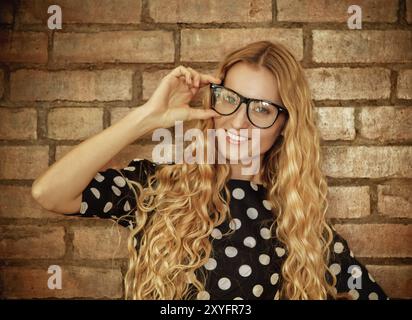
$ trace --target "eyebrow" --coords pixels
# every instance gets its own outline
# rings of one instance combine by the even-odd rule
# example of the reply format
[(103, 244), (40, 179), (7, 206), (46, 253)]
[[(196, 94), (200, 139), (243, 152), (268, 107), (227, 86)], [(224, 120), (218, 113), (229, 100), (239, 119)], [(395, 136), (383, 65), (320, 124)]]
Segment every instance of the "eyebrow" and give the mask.
[(255, 100), (259, 100), (272, 103), (273, 104), (280, 106), (284, 108), (285, 108), (283, 104), (284, 103), (278, 102), (274, 102), (268, 99), (251, 98), (243, 95), (232, 89), (227, 87), (223, 84), (222, 85), (222, 86), (231, 91), (237, 94), (238, 95), (248, 99)]

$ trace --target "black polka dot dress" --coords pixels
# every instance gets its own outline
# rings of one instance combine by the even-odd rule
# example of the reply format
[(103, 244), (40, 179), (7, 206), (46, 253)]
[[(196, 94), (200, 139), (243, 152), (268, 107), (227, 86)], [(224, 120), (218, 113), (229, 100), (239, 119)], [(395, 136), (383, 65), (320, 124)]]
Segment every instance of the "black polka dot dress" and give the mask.
[[(270, 300), (279, 298), (279, 292), (282, 282), (281, 267), (288, 254), (284, 245), (271, 236), (270, 228), (273, 218), (270, 202), (266, 200), (266, 189), (261, 185), (244, 180), (231, 179), (227, 182), (227, 186), (231, 193), (230, 209), (231, 217), (222, 224), (214, 228), (210, 237), (213, 249), (211, 256), (207, 262), (202, 268), (202, 272), (207, 274), (207, 279), (204, 291), (198, 293), (195, 299), (204, 300), (226, 300), (230, 299), (243, 300), (263, 299)], [(156, 170), (157, 164), (145, 159), (133, 159), (126, 168), (118, 170), (110, 168), (105, 171), (98, 172), (82, 193), (82, 201), (79, 215), (87, 217), (94, 216), (114, 219), (120, 224), (129, 228), (133, 228), (133, 221), (125, 215), (136, 206), (136, 201), (133, 193), (125, 179), (133, 180), (145, 185), (147, 176)], [(353, 299), (375, 300), (388, 298), (382, 289), (376, 282), (366, 269), (353, 255), (344, 239), (334, 230), (334, 240), (331, 248), (330, 269), (336, 275), (337, 281), (335, 288), (338, 293), (349, 293)], [(230, 229), (234, 233), (225, 235)]]

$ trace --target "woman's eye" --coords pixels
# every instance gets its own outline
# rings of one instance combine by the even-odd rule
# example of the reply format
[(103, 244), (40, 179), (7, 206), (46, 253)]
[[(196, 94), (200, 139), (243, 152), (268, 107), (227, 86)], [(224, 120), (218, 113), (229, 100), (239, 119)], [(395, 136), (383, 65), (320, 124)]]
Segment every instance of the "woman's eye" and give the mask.
[(226, 97), (226, 101), (230, 103), (231, 104), (235, 104), (236, 102), (234, 98), (235, 97), (227, 96)]
[(269, 113), (269, 110), (266, 108), (261, 106), (257, 106), (254, 108), (254, 112), (255, 111), (259, 113), (265, 113), (265, 114)]

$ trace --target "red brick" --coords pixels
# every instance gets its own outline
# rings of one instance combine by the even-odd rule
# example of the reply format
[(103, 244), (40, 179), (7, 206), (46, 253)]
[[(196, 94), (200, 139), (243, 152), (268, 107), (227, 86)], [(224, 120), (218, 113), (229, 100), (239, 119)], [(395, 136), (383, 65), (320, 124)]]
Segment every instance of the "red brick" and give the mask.
[(370, 214), (370, 190), (368, 186), (339, 186), (333, 187), (329, 186), (329, 190), (328, 197), (329, 204), (327, 214), (329, 218), (359, 218), (367, 216)]
[(412, 109), (409, 107), (395, 107), (389, 106), (387, 107), (362, 107), (359, 114), (360, 129), (359, 132), (361, 136), (368, 139), (372, 139), (380, 141), (407, 141), (412, 139), (412, 120)]
[(48, 280), (53, 274), (48, 272), (49, 266), (42, 267), (38, 266), (32, 267), (27, 266), (19, 267), (2, 267), (0, 274), (0, 285), (3, 289), (0, 296), (8, 299), (53, 298), (69, 298), (118, 299), (122, 297), (122, 274), (118, 268), (108, 269), (100, 268), (60, 265), (62, 273), (62, 289), (48, 289)]
[(103, 110), (96, 108), (69, 108), (54, 108), (49, 111), (47, 122), (48, 126), (48, 137), (58, 140), (80, 140), (88, 138), (103, 130)]
[(317, 127), (320, 133), (323, 140), (353, 140), (356, 134), (355, 129), (354, 108), (346, 107), (321, 107), (319, 108), (315, 108), (316, 122)]
[(366, 265), (366, 267), (371, 274), (372, 274), (375, 281), (381, 285), (386, 294), (391, 298), (412, 299), (412, 265)]
[(83, 101), (92, 101), (96, 100), (100, 101), (131, 100), (132, 96), (132, 83), (133, 71), (129, 70), (119, 70), (111, 69), (92, 71), (43, 71), (22, 69), (11, 73), (11, 100), (16, 101), (45, 101), (60, 100)]
[(108, 32), (78, 33), (56, 33), (54, 42), (53, 59), (58, 62), (71, 62), (75, 63), (92, 62), (111, 62), (150, 63), (161, 62), (165, 63), (174, 61), (174, 42), (172, 32), (162, 31), (110, 31)]
[(57, 218), (62, 216), (44, 209), (32, 198), (31, 191), (31, 186), (24, 186), (4, 185), (0, 185), (0, 218), (19, 218), (23, 219), (32, 218), (40, 219)]
[(324, 160), (322, 164), (323, 170), (327, 176), (338, 178), (372, 178), (389, 177), (393, 178), (398, 177), (412, 177), (412, 168), (410, 165), (410, 161), (412, 154), (412, 148), (408, 146), (327, 146), (322, 147), (323, 159)]
[(402, 70), (399, 72), (397, 88), (397, 97), (401, 99), (412, 99), (412, 69), (407, 69), (409, 70)]
[(141, 13), (141, 0), (116, 0), (115, 2), (111, 0), (43, 0), (39, 1), (23, 0), (20, 3), (19, 13), (22, 23), (40, 23), (46, 25), (47, 21), (51, 14), (47, 13), (47, 8), (51, 5), (58, 5), (62, 8), (63, 25), (75, 23), (105, 23), (128, 24), (135, 24), (140, 23)]
[(406, 0), (406, 19), (408, 23), (412, 23), (412, 0)]
[(353, 32), (353, 30), (312, 30), (313, 42), (313, 61), (320, 63), (326, 63), (363, 62), (367, 63), (376, 62), (382, 63), (395, 62), (401, 62), (403, 63), (412, 61), (412, 32), (399, 30), (366, 30)]
[(52, 227), (46, 226), (42, 227), (29, 225), (21, 226), (0, 226), (2, 236), (0, 240), (0, 257), (3, 259), (50, 259), (63, 257), (65, 253), (64, 231), (64, 227)]
[(0, 69), (0, 98), (2, 98), (4, 91), (4, 74), (3, 70)]
[(391, 87), (390, 80), (390, 71), (383, 68), (322, 68), (306, 69), (306, 72), (312, 92), (314, 100), (341, 100), (364, 99), (389, 99)]
[(42, 172), (48, 168), (48, 160), (49, 156), (48, 153), (49, 151), (47, 146), (2, 146), (0, 149), (0, 157), (3, 161), (0, 161), (0, 179), (36, 179)]
[(359, 5), (362, 9), (362, 21), (369, 22), (395, 22), (397, 19), (398, 1), (394, 0), (376, 0), (372, 1), (364, 0), (358, 0), (330, 1), (326, 3), (324, 0), (277, 0), (277, 20), (280, 21), (313, 22), (337, 22), (346, 23), (347, 19), (353, 14), (348, 14), (348, 7), (351, 5)]
[(160, 0), (153, 0), (149, 2), (149, 12), (151, 17), (155, 22), (170, 23), (206, 23), (249, 22), (272, 22), (272, 2), (268, 0), (253, 1), (249, 0), (237, 0), (235, 6), (234, 3), (216, 0), (202, 1), (193, 2), (188, 0), (184, 2), (177, 0), (164, 1)]
[(355, 256), (362, 257), (379, 257), (383, 258), (394, 257), (412, 257), (412, 246), (409, 245), (412, 243), (412, 225), (392, 224), (340, 224), (334, 226), (337, 230), (348, 242), (348, 244)]
[(287, 28), (283, 29), (277, 28), (249, 28), (245, 29), (183, 29), (181, 32), (181, 61), (194, 61), (211, 62), (220, 61), (229, 52), (251, 42), (262, 40), (277, 41), (288, 47), (293, 54), (300, 60), (303, 58), (303, 36), (302, 29), (294, 28)]
[(2, 119), (2, 124), (0, 127), (0, 139), (12, 140), (19, 139), (37, 139), (37, 113), (35, 109), (25, 108), (18, 108), (14, 109), (6, 108), (0, 108), (0, 119)]
[(378, 209), (379, 213), (391, 217), (412, 218), (412, 184), (408, 183), (407, 184), (385, 185), (378, 185), (377, 189), (378, 191)]
[[(118, 225), (113, 221), (108, 221), (107, 226), (99, 226), (87, 227), (83, 226), (79, 227), (73, 227), (74, 239), (73, 237), (74, 255), (74, 259), (112, 259), (127, 258), (128, 253), (127, 248), (127, 237), (130, 231), (130, 230)], [(87, 218), (79, 218), (82, 219), (89, 219)]]
[(36, 32), (22, 32), (11, 30), (0, 31), (0, 61), (5, 62), (23, 62), (42, 63), (46, 63), (48, 58), (47, 48), (48, 46), (48, 37), (46, 33)]

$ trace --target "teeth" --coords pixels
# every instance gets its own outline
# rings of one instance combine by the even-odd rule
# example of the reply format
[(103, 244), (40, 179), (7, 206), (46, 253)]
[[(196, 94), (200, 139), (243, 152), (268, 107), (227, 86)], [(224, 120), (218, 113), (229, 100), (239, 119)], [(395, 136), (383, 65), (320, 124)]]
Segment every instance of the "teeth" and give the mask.
[(227, 133), (230, 139), (234, 141), (239, 142), (247, 141), (248, 139), (248, 138), (236, 135), (232, 133), (228, 132)]

